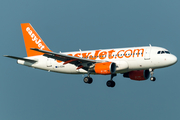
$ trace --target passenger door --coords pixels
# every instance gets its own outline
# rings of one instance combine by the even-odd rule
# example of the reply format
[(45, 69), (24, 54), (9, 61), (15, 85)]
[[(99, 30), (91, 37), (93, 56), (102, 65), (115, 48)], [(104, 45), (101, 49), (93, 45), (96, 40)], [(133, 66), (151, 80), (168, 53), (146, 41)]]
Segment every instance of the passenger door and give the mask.
[(145, 49), (144, 60), (150, 60), (151, 47)]

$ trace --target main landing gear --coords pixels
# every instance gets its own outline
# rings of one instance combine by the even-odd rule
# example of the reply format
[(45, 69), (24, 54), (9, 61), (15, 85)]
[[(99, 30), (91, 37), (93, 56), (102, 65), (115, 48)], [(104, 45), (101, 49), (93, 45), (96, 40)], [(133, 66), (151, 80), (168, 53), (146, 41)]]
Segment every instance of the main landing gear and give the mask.
[(86, 83), (90, 84), (94, 81), (93, 80), (90, 76), (88, 77), (89, 76), (85, 77), (83, 81)]
[[(115, 82), (113, 80), (112, 81), (113, 77), (117, 76), (117, 74), (111, 74), (111, 79), (109, 80), (106, 82), (106, 85), (109, 87), (114, 87), (115, 86)], [(84, 82), (90, 84), (94, 81), (93, 80), (90, 76), (88, 72), (88, 76), (83, 79)]]
[(90, 76), (90, 73), (88, 71), (88, 76), (83, 79), (84, 82), (90, 84), (94, 81), (93, 80)]
[(107, 81), (106, 84), (108, 87), (114, 87), (115, 85), (115, 83), (112, 79), (114, 76), (117, 76), (117, 74), (111, 74), (111, 79)]
[(155, 71), (151, 68), (149, 68), (150, 75), (151, 75), (150, 79), (151, 81), (155, 81), (156, 79), (157, 78), (153, 77), (154, 72), (152, 71)]

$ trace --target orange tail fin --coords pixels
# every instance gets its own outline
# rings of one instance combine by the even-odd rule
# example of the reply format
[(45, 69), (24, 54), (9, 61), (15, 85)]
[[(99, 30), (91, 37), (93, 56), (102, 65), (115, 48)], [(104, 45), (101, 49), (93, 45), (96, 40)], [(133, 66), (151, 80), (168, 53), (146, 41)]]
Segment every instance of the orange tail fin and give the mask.
[(51, 51), (43, 41), (38, 34), (31, 25), (30, 23), (22, 23), (21, 26), (24, 39), (26, 49), (27, 55), (28, 57), (33, 56), (42, 55), (44, 54), (36, 51), (31, 50), (31, 48), (35, 48), (48, 51)]

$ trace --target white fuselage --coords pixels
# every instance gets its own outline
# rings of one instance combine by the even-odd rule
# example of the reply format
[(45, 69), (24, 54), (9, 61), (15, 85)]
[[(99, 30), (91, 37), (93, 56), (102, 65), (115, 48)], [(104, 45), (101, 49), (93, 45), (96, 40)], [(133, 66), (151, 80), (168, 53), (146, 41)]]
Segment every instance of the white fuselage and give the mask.
[[(154, 69), (166, 67), (175, 64), (177, 61), (177, 57), (169, 53), (166, 49), (159, 47), (149, 46), (145, 46), (147, 47), (135, 47), (129, 48), (109, 49), (97, 50), (85, 51), (67, 52), (62, 54), (83, 58), (90, 59), (102, 62), (102, 61), (106, 62), (107, 61), (116, 63), (116, 73), (124, 73), (129, 71), (138, 70), (145, 70), (150, 68)], [(35, 60), (39, 61), (34, 63), (22, 60), (18, 60), (18, 63), (24, 65), (31, 67), (55, 72), (71, 74), (83, 74), (89, 72), (83, 69), (77, 69), (77, 66), (74, 65), (70, 63), (64, 64), (64, 62), (60, 61), (50, 58), (41, 55), (41, 56), (26, 57), (29, 59)], [(87, 67), (87, 64), (82, 65)]]

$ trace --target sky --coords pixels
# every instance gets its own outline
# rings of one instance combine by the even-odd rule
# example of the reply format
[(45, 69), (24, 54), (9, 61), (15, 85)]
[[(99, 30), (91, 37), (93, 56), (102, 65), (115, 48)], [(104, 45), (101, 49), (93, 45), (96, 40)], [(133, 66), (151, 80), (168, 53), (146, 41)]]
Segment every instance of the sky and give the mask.
[(94, 120), (98, 119), (105, 120), (158, 120), (162, 119), (167, 120), (173, 119), (174, 120), (180, 119), (180, 100), (179, 61), (174, 65), (167, 68), (158, 69), (153, 72), (156, 79), (155, 83), (149, 80), (139, 82), (125, 78), (120, 74), (113, 78), (116, 83), (115, 88), (108, 88), (105, 83), (110, 79), (110, 75), (90, 75), (94, 80), (91, 85), (83, 83), (83, 75), (73, 75), (49, 72), (18, 65), (15, 60), (4, 57), (2, 55), (12, 55), (22, 57), (26, 57), (26, 53), (20, 23), (31, 23), (41, 37), (52, 51), (57, 52), (61, 51), (63, 52), (83, 50), (103, 49), (114, 48), (142, 46), (147, 46), (149, 45), (162, 47), (167, 49), (173, 54), (180, 58), (179, 50), (180, 36), (180, 1), (178, 0), (116, 0), (50, 0), (52, 1), (44, 0), (1, 0), (0, 3), (0, 33), (1, 37), (0, 52), (1, 65), (0, 72), (0, 120)]

